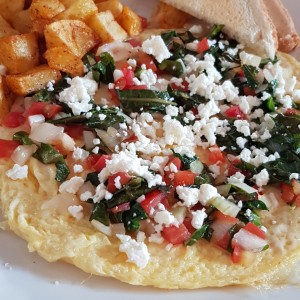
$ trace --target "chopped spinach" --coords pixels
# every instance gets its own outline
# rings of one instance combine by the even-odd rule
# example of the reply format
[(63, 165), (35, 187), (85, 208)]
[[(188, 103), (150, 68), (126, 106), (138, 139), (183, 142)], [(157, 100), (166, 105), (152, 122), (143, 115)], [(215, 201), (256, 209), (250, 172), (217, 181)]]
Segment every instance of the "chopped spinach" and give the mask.
[(106, 226), (110, 226), (109, 213), (105, 204), (103, 201), (99, 201), (101, 202), (95, 204), (93, 208), (92, 213), (89, 220), (91, 221), (95, 219)]
[(205, 234), (209, 226), (209, 224), (204, 224), (201, 228), (197, 229), (185, 243), (186, 246), (191, 246), (195, 244), (200, 238), (204, 237)]
[(56, 180), (60, 182), (61, 182), (65, 181), (70, 172), (68, 167), (63, 156), (52, 146), (48, 144), (42, 143), (41, 142), (41, 146), (38, 149), (33, 155), (33, 157), (39, 160), (45, 164), (49, 164), (54, 163), (56, 167)]
[(247, 84), (251, 90), (255, 90), (258, 86), (258, 82), (256, 78), (256, 76), (258, 72), (257, 68), (253, 66), (249, 65), (243, 65), (242, 68), (244, 72), (245, 76), (247, 80)]
[(180, 60), (163, 60), (158, 66), (160, 70), (165, 71), (170, 74), (174, 76), (179, 77), (183, 74), (184, 70), (184, 66), (182, 61)]
[(137, 231), (140, 227), (140, 221), (148, 218), (147, 215), (143, 209), (140, 205), (140, 204), (136, 202), (131, 206), (130, 210), (124, 212), (123, 215), (124, 225), (127, 231)]
[(218, 34), (219, 35), (220, 34), (224, 26), (224, 24), (215, 24), (207, 36), (207, 38), (212, 39), (216, 38)]
[(189, 170), (190, 168), (191, 163), (199, 159), (198, 158), (197, 156), (189, 156), (185, 154), (181, 155), (182, 154), (176, 153), (172, 148), (172, 151), (175, 157), (177, 157), (181, 160), (182, 164), (182, 170)]
[(24, 145), (32, 145), (33, 143), (33, 141), (29, 138), (29, 134), (28, 133), (23, 131), (18, 131), (20, 132), (16, 132), (13, 136), (13, 140), (16, 140), (21, 142), (23, 146)]
[(172, 43), (172, 42), (174, 38), (175, 37), (177, 36), (177, 32), (175, 31), (169, 31), (162, 33), (161, 36), (167, 47), (168, 46)]

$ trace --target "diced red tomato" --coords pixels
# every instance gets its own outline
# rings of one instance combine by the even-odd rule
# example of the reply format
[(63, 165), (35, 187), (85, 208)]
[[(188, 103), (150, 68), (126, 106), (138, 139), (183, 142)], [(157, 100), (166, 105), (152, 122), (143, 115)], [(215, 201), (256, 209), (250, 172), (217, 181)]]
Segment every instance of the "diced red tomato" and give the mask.
[(181, 170), (182, 166), (182, 161), (179, 159), (181, 158), (175, 157), (173, 158), (169, 161), (169, 167), (171, 164), (176, 165), (174, 166), (178, 169), (176, 170)]
[(180, 84), (182, 85), (177, 85), (174, 83), (169, 84), (171, 85), (172, 90), (184, 91), (188, 91), (189, 89), (189, 83), (186, 81), (184, 81)]
[(140, 203), (141, 206), (148, 215), (149, 215), (152, 209), (153, 209), (166, 198), (166, 195), (162, 192), (158, 190), (153, 190), (145, 195), (145, 199)]
[(266, 239), (266, 233), (258, 227), (252, 223), (250, 222), (245, 225), (244, 229), (251, 233), (255, 234), (257, 236), (263, 239)]
[(238, 172), (242, 171), (241, 170), (237, 168), (234, 164), (230, 164), (228, 165), (227, 174), (229, 176), (231, 176), (237, 173)]
[(121, 186), (125, 185), (130, 181), (131, 177), (128, 173), (124, 172), (119, 172), (115, 174), (108, 177), (108, 179), (107, 190), (111, 193), (115, 193), (117, 190), (117, 188), (115, 184), (115, 179), (120, 176), (119, 181), (121, 185)]
[(79, 124), (74, 124), (72, 125), (66, 125), (64, 126), (65, 130), (65, 132), (73, 138), (76, 139), (81, 139), (83, 137), (83, 133), (84, 129), (83, 125)]
[(11, 112), (5, 116), (2, 122), (2, 124), (4, 127), (11, 128), (16, 128), (20, 126), (24, 123), (26, 119), (23, 115), (22, 113), (18, 112)]
[(114, 82), (116, 90), (117, 89), (123, 90), (126, 86), (127, 82), (126, 84), (126, 80), (125, 77), (121, 77)]
[(126, 203), (121, 204), (117, 206), (116, 206), (110, 210), (112, 213), (116, 213), (129, 210), (130, 208), (130, 202), (126, 202)]
[(187, 218), (185, 218), (183, 222), (183, 223), (190, 233), (193, 233), (196, 229), (192, 226), (191, 222), (193, 220), (189, 217)]
[(173, 182), (174, 187), (180, 186), (184, 186), (193, 185), (195, 180), (196, 174), (188, 170), (183, 170), (185, 171), (179, 171), (176, 173), (174, 173), (174, 177)]
[(14, 151), (20, 144), (18, 141), (8, 140), (0, 139), (0, 158), (10, 158), (10, 157)]
[[(169, 162), (167, 166), (170, 168), (171, 163), (172, 164), (176, 166), (177, 170), (180, 170), (182, 168), (182, 164), (181, 160), (177, 157), (172, 156), (169, 158)], [(174, 173), (173, 172), (169, 170), (170, 171), (165, 171), (164, 182), (165, 180), (166, 185), (170, 185), (172, 181), (170, 175)]]
[(107, 160), (111, 160), (111, 155), (102, 155), (93, 166), (93, 168), (94, 168), (96, 172), (101, 172), (102, 169), (106, 167), (107, 161)]
[(155, 73), (157, 72), (157, 68), (151, 56), (146, 54), (142, 52), (140, 52), (136, 59), (137, 60), (137, 64), (140, 66), (144, 64), (146, 67), (146, 69), (150, 69)]
[(220, 247), (226, 250), (227, 250), (230, 240), (230, 236), (229, 231), (227, 231), (222, 238), (217, 241), (216, 244)]
[(41, 114), (47, 119), (52, 119), (56, 116), (55, 115), (62, 111), (62, 107), (59, 105), (49, 103), (45, 102), (34, 102), (27, 110), (25, 113), (26, 118), (27, 117), (32, 115)]
[(127, 90), (146, 90), (147, 88), (147, 86), (145, 85), (133, 85), (129, 87), (124, 88)]
[(186, 241), (190, 238), (191, 234), (184, 224), (181, 224), (177, 227), (173, 225), (164, 228), (161, 233), (165, 240), (174, 245), (182, 244), (182, 243)]
[(243, 88), (244, 95), (249, 96), (255, 96), (256, 94), (255, 90), (252, 90), (250, 87), (246, 86)]
[(148, 22), (147, 18), (143, 17), (144, 16), (139, 16), (141, 23), (141, 24), (143, 31), (146, 27), (147, 29), (148, 23)]
[(198, 53), (202, 53), (208, 50), (209, 50), (210, 46), (209, 45), (208, 40), (205, 36), (201, 41), (200, 40), (197, 46), (197, 51)]
[(216, 210), (218, 211), (213, 212), (212, 215), (211, 215), (214, 220), (217, 220), (222, 222), (231, 224), (232, 225), (236, 224), (239, 220), (237, 218), (229, 216), (224, 214), (220, 211)]
[(218, 162), (224, 162), (225, 160), (224, 156), (222, 152), (218, 146), (214, 146), (209, 148), (208, 157), (209, 162), (212, 164), (216, 164)]
[(294, 199), (295, 196), (294, 191), (292, 186), (285, 183), (281, 183), (280, 185), (282, 200), (286, 202), (287, 203), (291, 203)]
[(126, 41), (126, 42), (130, 43), (132, 47), (140, 47), (142, 45), (141, 41), (140, 41), (136, 39), (132, 38)]
[(238, 246), (240, 245), (235, 245), (233, 248), (233, 252), (231, 258), (233, 263), (240, 263), (241, 261), (243, 251), (242, 247)]
[(118, 98), (115, 90), (113, 89), (108, 89), (109, 92), (111, 96), (111, 100), (116, 106), (120, 106), (120, 102)]
[(235, 106), (232, 106), (225, 111), (225, 115), (230, 118), (245, 119), (246, 117), (244, 113), (242, 111), (238, 105), (233, 105)]
[(99, 154), (93, 154), (89, 155), (85, 161), (85, 168), (88, 169), (92, 169), (93, 167), (100, 158), (102, 156)]
[(300, 112), (299, 110), (291, 108), (288, 108), (285, 113), (287, 115), (292, 115), (299, 114)]
[(127, 142), (131, 143), (132, 142), (136, 142), (138, 139), (136, 135), (134, 134), (131, 135), (125, 139), (124, 138), (123, 142)]
[(130, 86), (134, 85), (133, 80), (134, 76), (135, 78), (134, 70), (133, 72), (132, 68), (123, 68), (122, 71), (124, 75), (126, 82), (126, 86), (130, 87)]

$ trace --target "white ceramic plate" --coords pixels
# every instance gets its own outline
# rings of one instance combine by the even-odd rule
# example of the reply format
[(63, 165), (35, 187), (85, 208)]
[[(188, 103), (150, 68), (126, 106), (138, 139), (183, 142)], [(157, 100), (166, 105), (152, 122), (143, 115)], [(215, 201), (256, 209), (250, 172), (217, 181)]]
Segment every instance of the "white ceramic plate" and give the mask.
[[(28, 253), (26, 243), (11, 233), (0, 231), (0, 299), (31, 300), (35, 299), (52, 300), (63, 300), (70, 299), (74, 300), (85, 299), (115, 299), (130, 300), (141, 299), (146, 300), (155, 298), (156, 300), (165, 299), (163, 300), (193, 299), (197, 298), (204, 299), (221, 299), (225, 300), (246, 299), (284, 299), (294, 300), (299, 299), (299, 289), (292, 287), (286, 287), (281, 289), (263, 290), (258, 290), (249, 288), (233, 287), (214, 289), (168, 291), (152, 288), (131, 286), (112, 279), (91, 276), (70, 265), (62, 263), (47, 263), (35, 253)], [(140, 13), (144, 15), (148, 14), (155, 6), (156, 0), (148, 1), (128, 0), (126, 1)], [(300, 33), (300, 19), (298, 19), (298, 13), (300, 10), (300, 1), (294, 0), (283, 0), (294, 18), (298, 30)], [(300, 51), (296, 51), (294, 55), (299, 58)]]

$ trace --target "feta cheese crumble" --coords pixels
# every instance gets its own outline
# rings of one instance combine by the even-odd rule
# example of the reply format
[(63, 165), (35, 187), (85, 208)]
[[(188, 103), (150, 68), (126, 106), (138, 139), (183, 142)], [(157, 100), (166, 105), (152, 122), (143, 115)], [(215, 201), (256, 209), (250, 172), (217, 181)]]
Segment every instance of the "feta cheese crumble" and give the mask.
[(7, 171), (6, 172), (6, 176), (13, 180), (23, 179), (27, 178), (28, 174), (28, 167), (27, 165), (21, 166), (17, 164), (14, 164), (13, 168), (12, 168)]
[(162, 61), (171, 57), (171, 53), (170, 53), (161, 36), (151, 36), (149, 39), (145, 40), (142, 44), (142, 51), (150, 55), (153, 55), (158, 62), (161, 63)]

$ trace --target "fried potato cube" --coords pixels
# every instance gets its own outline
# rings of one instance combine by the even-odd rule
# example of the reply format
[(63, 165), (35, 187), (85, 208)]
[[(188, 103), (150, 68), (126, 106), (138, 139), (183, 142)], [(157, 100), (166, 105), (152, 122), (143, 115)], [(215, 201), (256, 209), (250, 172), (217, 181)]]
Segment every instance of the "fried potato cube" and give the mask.
[(7, 36), (14, 35), (18, 34), (19, 32), (11, 27), (9, 23), (0, 15), (0, 38)]
[(110, 11), (103, 11), (105, 12), (100, 12), (92, 16), (87, 22), (88, 26), (94, 30), (98, 35), (103, 43), (109, 43), (116, 40), (120, 40), (121, 41), (127, 38), (127, 34), (125, 30), (117, 23), (112, 14)]
[(60, 1), (66, 8), (70, 7), (73, 3), (77, 1), (78, 0), (60, 0)]
[(10, 23), (12, 23), (14, 19), (15, 14), (19, 12), (24, 9), (25, 1), (26, 0), (0, 0), (0, 13), (4, 19), (5, 19)]
[(33, 1), (29, 9), (30, 13), (30, 18), (32, 23), (33, 31), (39, 32), (41, 35), (43, 32), (44, 28), (47, 24), (51, 23), (51, 19), (66, 9), (65, 8), (64, 6), (60, 1), (56, 0), (33, 0)]
[(65, 10), (59, 14), (53, 19), (58, 20), (64, 20), (62, 19), (69, 20), (80, 20), (85, 21), (94, 14), (98, 12), (98, 9), (93, 0), (78, 0), (73, 3)]
[(21, 33), (26, 33), (31, 32), (32, 27), (32, 23), (30, 17), (30, 13), (29, 9), (25, 9), (27, 10), (23, 10), (17, 13), (16, 14), (12, 22), (13, 27)]
[(123, 7), (123, 6), (119, 1), (115, 0), (108, 0), (110, 1), (105, 1), (98, 3), (96, 3), (97, 8), (98, 6), (98, 11), (100, 12), (107, 11), (111, 11), (112, 15), (113, 13), (114, 18), (116, 18), (122, 13)]
[(7, 74), (16, 74), (24, 72), (38, 65), (39, 63), (39, 49), (38, 45), (37, 36), (35, 33), (28, 33), (24, 34), (16, 35), (0, 38), (0, 63), (4, 65), (7, 69)]
[(87, 52), (93, 48), (99, 41), (99, 39), (92, 29), (87, 26), (84, 22), (77, 20), (61, 20), (52, 23), (46, 26), (44, 32), (46, 43), (48, 49), (50, 48), (63, 46), (65, 47), (76, 56), (81, 57)]
[(124, 4), (123, 9), (123, 10), (119, 17), (118, 16), (117, 20), (121, 26), (125, 29), (129, 36), (133, 36), (137, 35), (141, 33), (143, 28), (142, 29), (142, 24), (141, 19), (138, 15), (126, 6)]
[(7, 88), (5, 84), (4, 76), (0, 76), (0, 122), (4, 117), (9, 112), (12, 102)]
[(65, 47), (55, 47), (47, 50), (44, 54), (45, 59), (47, 60), (48, 64), (51, 68), (60, 70), (71, 75), (72, 76), (79, 76), (83, 75), (84, 71), (84, 66), (82, 60), (78, 57), (76, 56), (70, 51)]
[(12, 92), (18, 95), (26, 95), (39, 90), (46, 87), (47, 83), (52, 80), (56, 82), (61, 78), (61, 74), (59, 70), (52, 69), (47, 65), (41, 65), (28, 71), (21, 74), (15, 75), (6, 75), (6, 83)]

